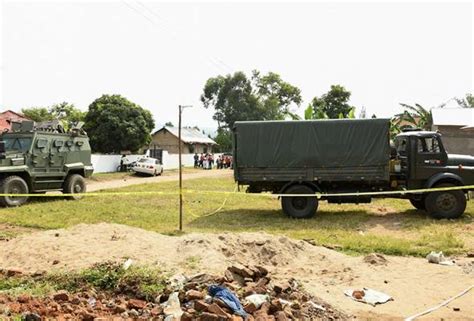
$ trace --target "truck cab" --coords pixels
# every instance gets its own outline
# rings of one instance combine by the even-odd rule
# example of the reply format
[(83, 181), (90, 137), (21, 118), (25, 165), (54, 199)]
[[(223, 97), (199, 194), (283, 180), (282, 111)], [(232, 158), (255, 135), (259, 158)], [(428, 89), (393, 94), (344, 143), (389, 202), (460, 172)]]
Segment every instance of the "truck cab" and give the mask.
[[(391, 175), (392, 186), (396, 186), (408, 189), (438, 188), (442, 187), (465, 186), (474, 184), (474, 156), (449, 154), (444, 147), (441, 134), (437, 132), (414, 130), (401, 133), (395, 137), (396, 160), (398, 160), (400, 166), (396, 170), (392, 170)], [(433, 216), (439, 218), (452, 218), (460, 216), (465, 211), (467, 191), (458, 190), (456, 191), (443, 191), (430, 193), (409, 195), (410, 202), (418, 209), (426, 210)]]

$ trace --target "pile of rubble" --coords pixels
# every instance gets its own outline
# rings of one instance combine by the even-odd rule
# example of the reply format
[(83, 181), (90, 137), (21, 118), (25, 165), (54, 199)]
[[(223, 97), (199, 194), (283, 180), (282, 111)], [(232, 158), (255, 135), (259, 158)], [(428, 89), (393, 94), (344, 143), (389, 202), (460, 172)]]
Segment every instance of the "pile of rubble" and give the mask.
[[(233, 321), (246, 320), (264, 321), (269, 320), (346, 320), (348, 316), (302, 290), (297, 281), (293, 279), (283, 282), (276, 282), (270, 278), (266, 269), (260, 266), (247, 266), (235, 265), (228, 268), (222, 277), (200, 274), (189, 278), (179, 275), (171, 278), (166, 288), (152, 302), (111, 293), (96, 293), (92, 291), (74, 294), (61, 291), (47, 298), (39, 299), (24, 295), (14, 298), (0, 296), (0, 315), (22, 315), (25, 320), (41, 320), (53, 317), (57, 319), (110, 320), (116, 318), (142, 320), (179, 320), (186, 321), (190, 320), (211, 321), (229, 320)], [(213, 288), (222, 290), (226, 296), (222, 297), (214, 293)]]

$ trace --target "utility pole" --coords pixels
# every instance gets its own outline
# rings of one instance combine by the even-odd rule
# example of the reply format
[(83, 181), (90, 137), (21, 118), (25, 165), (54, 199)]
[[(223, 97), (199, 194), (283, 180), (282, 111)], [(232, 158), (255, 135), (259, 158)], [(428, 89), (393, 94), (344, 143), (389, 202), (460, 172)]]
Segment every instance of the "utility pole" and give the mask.
[(183, 209), (182, 188), (182, 151), (181, 144), (182, 146), (181, 134), (182, 112), (183, 109), (186, 108), (193, 107), (190, 105), (185, 106), (179, 105), (179, 109), (178, 130), (178, 140), (179, 162), (179, 231), (182, 231), (183, 227)]

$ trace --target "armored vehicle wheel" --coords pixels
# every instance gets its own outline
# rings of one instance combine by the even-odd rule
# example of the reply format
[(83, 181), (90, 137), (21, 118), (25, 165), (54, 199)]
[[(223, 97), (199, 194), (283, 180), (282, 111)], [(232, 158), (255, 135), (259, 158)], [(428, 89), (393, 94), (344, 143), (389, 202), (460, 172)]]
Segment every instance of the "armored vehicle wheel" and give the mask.
[[(24, 179), (18, 176), (8, 176), (0, 181), (0, 193), (5, 194), (28, 194), (29, 190), (28, 186)], [(27, 202), (28, 196), (21, 197), (15, 196), (0, 196), (0, 205), (2, 206), (9, 207), (20, 206)]]
[[(309, 218), (314, 216), (316, 212), (318, 205), (318, 199), (315, 197), (282, 197), (281, 202), (283, 211), (287, 215), (291, 217), (298, 218)], [(288, 188), (285, 192), (285, 194), (314, 194), (314, 191), (310, 187), (303, 185), (295, 185)]]
[(86, 191), (86, 184), (85, 180), (81, 175), (77, 174), (72, 174), (67, 177), (64, 183), (63, 188), (63, 193), (68, 194), (78, 194), (76, 197), (76, 195), (70, 196), (67, 198), (77, 200), (83, 198), (79, 194), (87, 192)]
[[(466, 197), (463, 191), (459, 190), (453, 191), (445, 191), (433, 192), (428, 194), (425, 200), (425, 205), (428, 212), (433, 218), (440, 219), (446, 218), (447, 219), (452, 219), (460, 217), (464, 212), (467, 204)], [(451, 184), (440, 184), (435, 187), (449, 187), (454, 186)]]
[(410, 202), (416, 209), (421, 210), (426, 210), (425, 203), (425, 198), (423, 197), (420, 199), (410, 199)]

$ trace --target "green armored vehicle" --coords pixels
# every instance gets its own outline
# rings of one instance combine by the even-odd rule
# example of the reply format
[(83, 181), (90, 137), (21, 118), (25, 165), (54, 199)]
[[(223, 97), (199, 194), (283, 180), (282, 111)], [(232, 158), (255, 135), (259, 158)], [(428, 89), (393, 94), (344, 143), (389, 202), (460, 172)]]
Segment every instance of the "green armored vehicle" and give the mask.
[[(84, 178), (92, 176), (93, 168), (91, 164), (91, 150), (88, 137), (79, 124), (66, 131), (59, 123), (54, 121), (36, 125), (32, 122), (13, 123), (12, 131), (3, 133), (0, 138), (0, 194), (23, 194), (44, 193), (48, 191), (61, 191), (68, 194), (78, 194), (86, 192), (86, 183)], [(0, 206), (20, 206), (28, 200), (28, 196), (0, 196)], [(77, 199), (80, 195), (69, 198)]]

